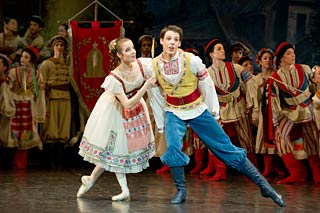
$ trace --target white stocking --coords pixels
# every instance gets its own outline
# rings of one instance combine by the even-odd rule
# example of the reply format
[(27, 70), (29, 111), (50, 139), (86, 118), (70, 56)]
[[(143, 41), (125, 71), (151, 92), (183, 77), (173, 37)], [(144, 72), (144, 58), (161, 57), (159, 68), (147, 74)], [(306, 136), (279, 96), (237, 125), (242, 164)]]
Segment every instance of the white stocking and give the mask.
[(121, 188), (122, 192), (121, 194), (114, 196), (112, 198), (113, 201), (120, 201), (124, 200), (129, 201), (130, 199), (130, 195), (129, 190), (127, 185), (126, 174), (124, 173), (115, 173), (117, 180)]
[(91, 183), (93, 184), (99, 177), (104, 171), (104, 169), (98, 166), (95, 166), (95, 167), (92, 172), (90, 176), (89, 177)]

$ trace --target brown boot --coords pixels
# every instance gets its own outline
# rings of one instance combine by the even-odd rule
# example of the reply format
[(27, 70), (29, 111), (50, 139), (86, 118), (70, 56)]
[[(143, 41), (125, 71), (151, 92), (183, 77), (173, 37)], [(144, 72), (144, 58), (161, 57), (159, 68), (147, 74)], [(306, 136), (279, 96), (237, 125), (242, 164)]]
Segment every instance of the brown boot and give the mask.
[(226, 169), (227, 169), (226, 165), (215, 156), (213, 154), (213, 159), (215, 168), (215, 172), (216, 171), (214, 176), (211, 177), (207, 180), (216, 181), (221, 181), (226, 180)]
[(206, 149), (204, 148), (200, 149), (194, 149), (194, 154), (195, 164), (196, 164), (194, 168), (190, 171), (190, 174), (199, 174), (203, 168), (204, 165), (203, 162), (205, 155)]
[(215, 172), (214, 163), (214, 158), (213, 154), (209, 151), (208, 152), (208, 163), (206, 169), (205, 169), (199, 173), (202, 175), (209, 175), (214, 173)]
[(286, 154), (282, 156), (282, 159), (284, 163), (290, 174), (289, 176), (283, 179), (276, 182), (278, 184), (289, 184), (300, 183), (305, 181), (307, 176), (307, 172), (305, 166), (301, 160), (299, 160), (295, 159), (292, 153), (288, 154)]

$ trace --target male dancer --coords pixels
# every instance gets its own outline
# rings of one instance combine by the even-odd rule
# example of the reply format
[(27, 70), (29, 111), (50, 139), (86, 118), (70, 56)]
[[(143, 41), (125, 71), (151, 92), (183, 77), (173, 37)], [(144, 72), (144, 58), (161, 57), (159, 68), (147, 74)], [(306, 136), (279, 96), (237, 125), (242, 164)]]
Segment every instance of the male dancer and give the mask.
[(251, 179), (256, 184), (260, 187), (262, 196), (269, 197), (280, 206), (284, 207), (285, 203), (280, 194), (277, 194), (265, 179), (246, 157), (246, 151), (233, 145), (230, 140), (216, 120), (219, 116), (219, 108), (217, 96), (214, 86), (205, 66), (202, 62), (200, 58), (189, 53), (179, 50), (183, 35), (183, 31), (180, 27), (173, 25), (169, 25), (161, 30), (160, 35), (160, 43), (163, 49), (162, 53), (154, 59), (146, 71), (146, 75), (156, 75), (160, 87), (163, 91), (166, 101), (164, 108), (165, 112), (165, 133), (167, 145), (167, 151), (161, 156), (161, 161), (170, 167), (174, 182), (177, 188), (177, 192), (171, 201), (172, 204), (177, 204), (184, 203), (186, 199), (184, 168), (189, 162), (189, 158), (186, 154), (182, 152), (182, 140), (188, 123), (207, 147), (221, 160), (227, 165), (241, 172)]

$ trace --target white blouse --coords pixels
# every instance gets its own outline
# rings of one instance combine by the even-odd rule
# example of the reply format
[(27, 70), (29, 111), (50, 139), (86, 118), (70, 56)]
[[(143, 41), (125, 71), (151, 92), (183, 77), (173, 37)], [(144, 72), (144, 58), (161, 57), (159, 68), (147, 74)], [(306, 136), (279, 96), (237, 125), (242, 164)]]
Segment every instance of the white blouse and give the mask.
[[(168, 107), (165, 103), (165, 99), (161, 93), (161, 89), (157, 87), (153, 88), (148, 91), (149, 98), (151, 107), (152, 107), (156, 123), (160, 131), (164, 129), (164, 119), (165, 111), (169, 111), (173, 113), (182, 120), (186, 120), (195, 118), (202, 114), (207, 108), (212, 115), (213, 115), (215, 119), (219, 119), (219, 104), (218, 99), (214, 85), (212, 80), (205, 66), (202, 61), (198, 56), (192, 55), (190, 58), (190, 67), (191, 71), (194, 75), (198, 76), (199, 82), (198, 86), (202, 94), (204, 99), (204, 103), (199, 105), (195, 108), (186, 110), (180, 110)], [(165, 77), (174, 83), (179, 81), (180, 77), (182, 58), (183, 57), (181, 52), (177, 51), (176, 55), (167, 63), (178, 60), (178, 65), (179, 69), (177, 73), (173, 73), (168, 75), (163, 72), (164, 69), (160, 69)], [(155, 75), (155, 71), (153, 67), (151, 58), (140, 58), (142, 64), (146, 67), (145, 72), (145, 77), (148, 78)], [(165, 60), (161, 57), (159, 65), (163, 68)]]

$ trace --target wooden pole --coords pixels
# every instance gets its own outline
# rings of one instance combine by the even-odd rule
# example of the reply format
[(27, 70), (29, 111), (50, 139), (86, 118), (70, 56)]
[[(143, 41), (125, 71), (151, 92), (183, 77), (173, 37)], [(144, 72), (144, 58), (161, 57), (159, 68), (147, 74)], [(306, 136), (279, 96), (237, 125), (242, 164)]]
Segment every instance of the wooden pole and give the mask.
[(98, 15), (98, 2), (99, 1), (95, 0), (95, 9), (94, 20), (97, 21)]

